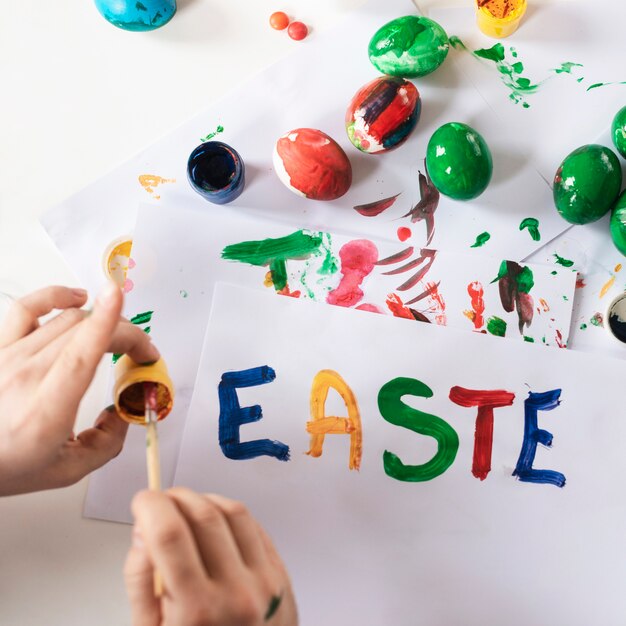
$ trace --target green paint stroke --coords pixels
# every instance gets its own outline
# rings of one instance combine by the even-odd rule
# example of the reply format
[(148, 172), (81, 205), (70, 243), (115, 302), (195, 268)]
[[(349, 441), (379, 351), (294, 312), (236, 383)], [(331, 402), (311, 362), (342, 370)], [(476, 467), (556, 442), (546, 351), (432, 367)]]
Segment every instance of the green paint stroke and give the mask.
[(617, 82), (597, 83), (592, 84), (588, 87), (586, 91), (590, 91), (590, 90), (602, 87), (613, 85), (622, 85), (626, 84), (626, 81), (621, 81)]
[(587, 325), (586, 323), (582, 323), (580, 326), (580, 330), (586, 330), (588, 326)]
[(323, 233), (322, 236), (323, 240), (321, 250), (324, 256), (322, 264), (317, 273), (324, 276), (328, 276), (336, 273), (340, 267), (337, 259), (332, 252), (332, 239), (330, 233)]
[(524, 335), (523, 338), (525, 342), (535, 343), (533, 342), (536, 341), (532, 337)]
[(567, 62), (563, 62), (559, 68), (555, 68), (551, 70), (557, 74), (564, 74), (562, 73), (572, 74), (572, 69), (576, 67), (583, 67), (583, 65), (579, 63)]
[[(518, 291), (522, 293), (529, 293), (534, 285), (534, 276), (531, 269), (527, 266), (520, 266), (516, 263), (510, 262), (516, 269), (521, 268), (519, 271), (514, 274), (514, 277)], [(509, 270), (509, 264), (506, 260), (501, 262), (497, 277), (490, 282), (494, 283), (499, 281), (506, 277), (511, 278)]]
[(491, 334), (497, 336), (503, 337), (506, 335), (507, 323), (502, 319), (496, 316), (493, 316), (488, 319), (487, 324), (487, 331)]
[(597, 312), (590, 319), (590, 323), (595, 326), (600, 328), (603, 324), (603, 317), (601, 313)]
[[(133, 324), (139, 326), (150, 323), (153, 315), (154, 311), (145, 311), (147, 312), (140, 313), (132, 317), (129, 321)], [(121, 358), (122, 354), (116, 353), (112, 355), (112, 363), (115, 364)], [(151, 328), (152, 327), (148, 326), (143, 329), (146, 334), (150, 334)]]
[(287, 269), (286, 264), (287, 260), (304, 259), (316, 254), (320, 254), (320, 249), (323, 243), (322, 233), (316, 233), (300, 230), (285, 237), (255, 241), (248, 241), (226, 246), (223, 250), (221, 255), (223, 259), (241, 262), (256, 266), (269, 266), (273, 283), (276, 291), (280, 291), (287, 286)]
[(574, 262), (573, 261), (560, 256), (556, 253), (552, 254), (556, 258), (555, 262), (560, 265), (568, 268), (573, 266)]
[(483, 232), (476, 237), (476, 242), (469, 247), (473, 248), (482, 247), (491, 237), (490, 233), (486, 232)]
[(539, 230), (539, 221), (535, 218), (530, 217), (523, 219), (519, 226), (519, 230), (521, 231), (528, 227), (529, 234), (534, 241), (540, 241), (541, 237)]
[(212, 139), (217, 135), (223, 132), (224, 132), (224, 128), (222, 125), (218, 125), (215, 131), (207, 135), (199, 140), (202, 142), (206, 142)]
[(403, 396), (410, 395), (422, 398), (431, 398), (434, 394), (429, 387), (417, 379), (400, 377), (387, 382), (380, 390), (378, 396), (379, 411), (385, 420), (392, 424), (406, 428), (420, 434), (434, 438), (438, 445), (437, 453), (426, 463), (419, 465), (408, 465), (403, 463), (398, 456), (386, 449), (383, 454), (383, 463), (385, 474), (397, 480), (411, 482), (429, 481), (444, 473), (454, 461), (459, 447), (459, 439), (455, 430), (441, 418), (410, 407), (401, 400)]

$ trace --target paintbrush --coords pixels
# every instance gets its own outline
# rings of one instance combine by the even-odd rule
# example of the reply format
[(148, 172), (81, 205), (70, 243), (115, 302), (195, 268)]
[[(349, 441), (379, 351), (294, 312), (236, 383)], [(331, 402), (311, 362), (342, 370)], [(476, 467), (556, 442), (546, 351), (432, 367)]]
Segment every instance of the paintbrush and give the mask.
[[(157, 411), (157, 384), (153, 382), (144, 382), (143, 386), (145, 406), (146, 446), (147, 468), (149, 490), (161, 491), (161, 478), (159, 449), (157, 427), (158, 416)], [(163, 593), (163, 588), (162, 579), (160, 573), (155, 568), (154, 575), (154, 593), (157, 598), (161, 597)]]

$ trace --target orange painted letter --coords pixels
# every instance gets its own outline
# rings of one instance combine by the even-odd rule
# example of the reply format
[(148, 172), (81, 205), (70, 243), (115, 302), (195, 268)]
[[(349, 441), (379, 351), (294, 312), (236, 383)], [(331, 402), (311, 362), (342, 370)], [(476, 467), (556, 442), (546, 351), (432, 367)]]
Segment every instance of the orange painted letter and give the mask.
[[(311, 436), (310, 450), (306, 453), (314, 457), (318, 457), (322, 455), (325, 434), (350, 434), (350, 445), (349, 468), (359, 470), (362, 453), (362, 431), (360, 415), (356, 399), (351, 389), (337, 372), (330, 370), (321, 370), (314, 378), (311, 391), (310, 402), (312, 420), (307, 422), (306, 429)], [(330, 388), (336, 389), (347, 407), (348, 417), (326, 416), (325, 409), (326, 402)]]

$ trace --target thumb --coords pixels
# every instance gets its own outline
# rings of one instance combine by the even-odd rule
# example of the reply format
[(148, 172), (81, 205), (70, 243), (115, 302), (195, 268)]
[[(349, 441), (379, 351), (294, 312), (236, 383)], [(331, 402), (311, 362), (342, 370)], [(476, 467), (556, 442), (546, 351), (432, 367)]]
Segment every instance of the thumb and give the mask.
[(154, 568), (148, 556), (148, 552), (138, 529), (134, 526), (131, 547), (128, 553), (124, 568), (125, 585), (131, 608), (133, 626), (159, 626), (161, 622), (161, 616), (160, 601), (154, 595), (154, 589), (153, 576)]

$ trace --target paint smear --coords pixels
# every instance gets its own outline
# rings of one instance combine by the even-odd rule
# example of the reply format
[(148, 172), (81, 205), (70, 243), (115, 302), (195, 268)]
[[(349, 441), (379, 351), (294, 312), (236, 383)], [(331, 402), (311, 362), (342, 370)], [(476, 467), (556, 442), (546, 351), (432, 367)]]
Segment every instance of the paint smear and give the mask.
[(603, 286), (600, 291), (599, 296), (600, 299), (604, 297), (607, 293), (613, 286), (616, 280), (615, 276), (612, 276)]
[(583, 288), (587, 286), (585, 282), (583, 277), (578, 277), (580, 278), (577, 278), (575, 286), (576, 289), (580, 289)]
[(328, 293), (326, 300), (329, 304), (347, 307), (352, 307), (362, 300), (364, 294), (360, 286), (365, 278), (371, 273), (378, 259), (378, 249), (371, 241), (363, 239), (349, 242), (343, 245), (339, 252), (342, 278), (337, 288)]
[(187, 291), (183, 289), (184, 290), (180, 290), (179, 293), (180, 296), (185, 299), (188, 298), (188, 294), (189, 295)]
[[(431, 282), (426, 284), (426, 289), (428, 293), (429, 311), (434, 314), (436, 324), (446, 326), (447, 324), (446, 305), (443, 297), (438, 288), (439, 284)], [(407, 304), (414, 302), (411, 299)]]
[(488, 319), (487, 324), (487, 331), (491, 334), (496, 336), (505, 337), (506, 333), (507, 325), (506, 321), (496, 316), (493, 316)]
[(502, 261), (497, 277), (491, 283), (498, 282), (501, 302), (505, 312), (517, 311), (519, 332), (523, 335), (523, 326), (531, 326), (534, 310), (533, 298), (529, 293), (534, 285), (534, 277), (532, 271), (528, 266), (524, 266), (512, 261)]
[(380, 266), (389, 265), (404, 261), (412, 256), (414, 252), (414, 247), (411, 246), (406, 248), (403, 250), (378, 261), (376, 265)]
[(590, 323), (593, 325), (597, 327), (601, 327), (603, 324), (603, 317), (602, 313), (598, 312), (596, 312), (590, 319)]
[(420, 250), (420, 254), (417, 258), (412, 260), (398, 268), (383, 273), (383, 275), (396, 275), (407, 272), (411, 270), (419, 268), (417, 272), (396, 288), (400, 291), (407, 291), (423, 280), (430, 269), (438, 251), (424, 248)]
[(539, 221), (535, 218), (530, 217), (523, 219), (519, 226), (519, 230), (521, 231), (527, 228), (529, 233), (534, 241), (540, 241), (541, 237), (539, 230)]
[(581, 63), (567, 62), (562, 62), (560, 67), (550, 70), (558, 74), (564, 74), (562, 73), (572, 74), (572, 70), (577, 67), (584, 67)]
[(367, 204), (359, 205), (353, 207), (358, 213), (366, 217), (374, 217), (380, 214), (393, 205), (401, 192), (393, 196)]
[(406, 227), (399, 227), (397, 230), (397, 236), (400, 242), (404, 242), (405, 241), (411, 237), (412, 233), (410, 229)]
[(552, 254), (555, 258), (555, 263), (568, 268), (573, 266), (574, 265), (574, 261), (565, 258), (560, 256), (556, 253)]
[(221, 133), (224, 132), (224, 128), (222, 125), (218, 125), (215, 131), (212, 132), (208, 134), (204, 137), (199, 140), (203, 143), (209, 141)]
[(145, 174), (138, 177), (139, 182), (144, 189), (155, 199), (160, 199), (160, 195), (157, 195), (155, 191), (157, 187), (163, 184), (172, 183), (176, 183), (176, 179), (166, 179), (159, 176), (149, 174)]
[(557, 329), (556, 332), (555, 337), (556, 343), (559, 348), (566, 348), (566, 345), (563, 341), (563, 339), (561, 331)]
[(485, 231), (477, 236), (475, 241), (476, 242), (469, 247), (473, 248), (482, 247), (491, 237), (490, 233), (489, 233)]
[(410, 308), (404, 305), (400, 296), (394, 293), (387, 295), (386, 304), (388, 308), (395, 317), (430, 323), (430, 320), (424, 315), (418, 311), (412, 308)]
[(478, 330), (482, 328), (484, 324), (484, 312), (485, 308), (484, 299), (484, 292), (482, 284), (478, 281), (473, 281), (468, 285), (467, 290), (468, 294), (470, 297), (471, 307), (471, 311), (464, 311), (464, 315), (472, 321), (476, 330)]
[(420, 201), (407, 213), (402, 217), (410, 217), (412, 223), (416, 223), (423, 220), (426, 224), (426, 246), (430, 245), (435, 233), (435, 214), (439, 204), (440, 198), (440, 193), (434, 185), (431, 180), (426, 167), (425, 166), (426, 175), (419, 171), (418, 172), (420, 195)]
[(543, 310), (543, 312), (547, 312), (550, 311), (550, 308), (548, 304), (545, 299), (541, 298), (539, 298), (539, 302)]
[(602, 87), (604, 87), (614, 85), (625, 85), (626, 81), (619, 81), (617, 82), (608, 82), (604, 83), (600, 82), (599, 83), (595, 83), (589, 86), (586, 91), (588, 92), (588, 91)]

